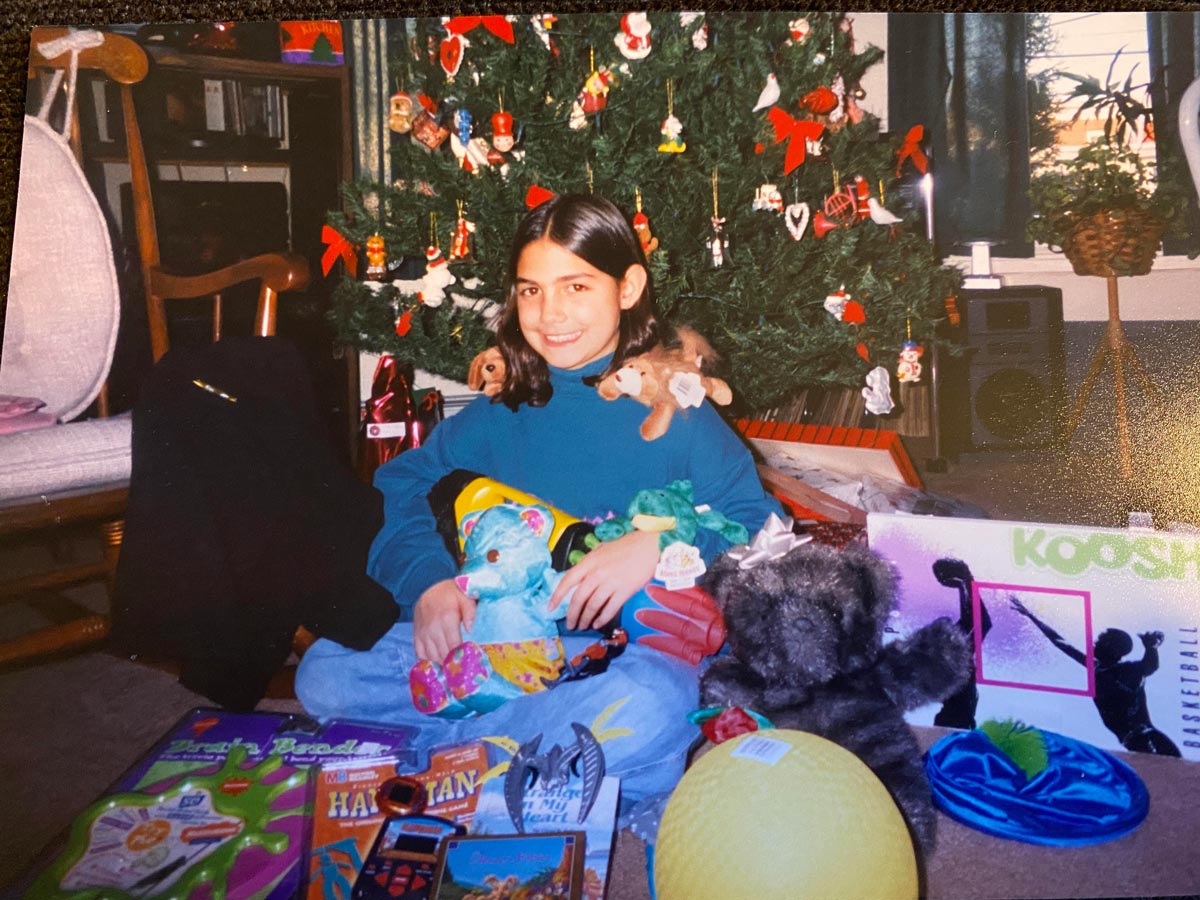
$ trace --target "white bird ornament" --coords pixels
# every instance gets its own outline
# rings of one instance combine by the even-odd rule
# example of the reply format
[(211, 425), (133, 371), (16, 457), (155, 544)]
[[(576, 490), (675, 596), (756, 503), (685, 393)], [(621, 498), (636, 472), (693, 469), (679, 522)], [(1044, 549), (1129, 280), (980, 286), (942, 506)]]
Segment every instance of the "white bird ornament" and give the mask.
[(868, 197), (867, 202), (869, 209), (869, 214), (872, 221), (877, 224), (886, 226), (894, 230), (895, 226), (903, 222), (903, 219), (897, 216), (881, 204), (878, 200), (873, 197)]
[(767, 80), (752, 111), (756, 112), (773, 105), (777, 102), (780, 96), (780, 87), (776, 76), (773, 72), (767, 75)]

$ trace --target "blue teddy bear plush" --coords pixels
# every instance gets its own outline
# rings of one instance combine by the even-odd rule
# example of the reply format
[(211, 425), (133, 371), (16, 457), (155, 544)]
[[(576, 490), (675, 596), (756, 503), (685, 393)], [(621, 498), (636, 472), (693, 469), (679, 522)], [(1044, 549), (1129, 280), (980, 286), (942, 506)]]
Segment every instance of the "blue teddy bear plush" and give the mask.
[(566, 601), (550, 612), (548, 600), (562, 575), (553, 568), (547, 541), (555, 523), (553, 513), (545, 506), (507, 504), (490, 507), (466, 516), (460, 524), (465, 560), (455, 581), (463, 592), (478, 602), (471, 638), (452, 650), (441, 664), (424, 659), (411, 669), (409, 679), (414, 705), (422, 712), (448, 718), (460, 718), (488, 712), (519, 695), (545, 689), (544, 679), (553, 680), (562, 668), (564, 653), (556, 622), (567, 614)]

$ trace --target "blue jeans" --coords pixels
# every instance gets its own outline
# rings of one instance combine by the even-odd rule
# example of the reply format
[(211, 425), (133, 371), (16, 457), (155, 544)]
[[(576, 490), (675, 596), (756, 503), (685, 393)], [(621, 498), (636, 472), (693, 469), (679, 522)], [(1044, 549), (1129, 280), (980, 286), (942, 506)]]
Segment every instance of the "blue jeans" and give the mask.
[[(631, 644), (602, 674), (517, 698), (482, 716), (464, 719), (443, 719), (419, 713), (411, 701), (407, 672), (416, 662), (410, 621), (395, 624), (369, 651), (353, 651), (325, 638), (314, 643), (302, 657), (295, 679), (295, 692), (308, 713), (318, 719), (344, 718), (418, 726), (416, 749), (422, 753), (439, 744), (464, 742), (492, 735), (505, 735), (520, 744), (541, 733), (540, 751), (545, 752), (556, 743), (569, 748), (575, 740), (570, 724), (575, 721), (593, 730), (605, 754), (607, 773), (621, 778), (621, 813), (625, 813), (641, 800), (673, 789), (684, 772), (687, 752), (700, 731), (685, 718), (698, 704), (698, 669), (658, 651)], [(568, 660), (594, 641), (595, 637), (567, 635), (562, 638)]]

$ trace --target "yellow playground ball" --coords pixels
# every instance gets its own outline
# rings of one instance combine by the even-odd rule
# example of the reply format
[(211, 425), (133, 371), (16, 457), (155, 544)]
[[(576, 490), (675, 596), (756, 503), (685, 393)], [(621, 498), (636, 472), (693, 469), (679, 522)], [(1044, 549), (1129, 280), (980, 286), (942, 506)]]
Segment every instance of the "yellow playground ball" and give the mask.
[(850, 900), (908, 900), (918, 895), (918, 874), (913, 844), (902, 816), (885, 787), (859, 758), (832, 742), (812, 734), (791, 730), (766, 730), (745, 734), (712, 748), (687, 771), (669, 800), (661, 823), (654, 855), (654, 880), (658, 900)]

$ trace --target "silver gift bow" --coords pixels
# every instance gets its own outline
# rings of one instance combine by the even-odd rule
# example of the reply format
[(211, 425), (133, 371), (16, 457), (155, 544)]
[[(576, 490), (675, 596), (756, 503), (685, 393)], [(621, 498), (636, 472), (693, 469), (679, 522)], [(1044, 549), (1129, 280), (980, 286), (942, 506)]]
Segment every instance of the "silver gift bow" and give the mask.
[(736, 545), (728, 551), (728, 556), (738, 562), (739, 569), (750, 569), (763, 562), (780, 558), (796, 547), (812, 540), (812, 536), (800, 536), (792, 533), (793, 519), (789, 517), (782, 519), (775, 513), (771, 513), (762, 527), (749, 544)]

